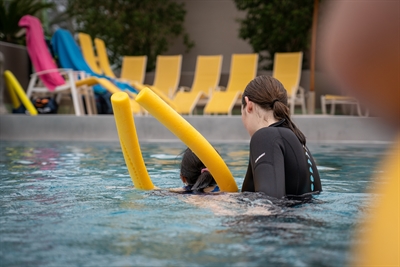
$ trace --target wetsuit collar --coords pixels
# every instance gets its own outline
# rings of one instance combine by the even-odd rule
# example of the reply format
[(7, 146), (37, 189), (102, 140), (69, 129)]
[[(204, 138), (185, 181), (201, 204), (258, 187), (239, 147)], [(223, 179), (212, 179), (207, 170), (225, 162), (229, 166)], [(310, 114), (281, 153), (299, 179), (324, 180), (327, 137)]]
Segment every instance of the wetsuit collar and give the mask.
[(282, 125), (285, 121), (285, 119), (283, 119), (270, 125), (267, 127), (278, 127)]

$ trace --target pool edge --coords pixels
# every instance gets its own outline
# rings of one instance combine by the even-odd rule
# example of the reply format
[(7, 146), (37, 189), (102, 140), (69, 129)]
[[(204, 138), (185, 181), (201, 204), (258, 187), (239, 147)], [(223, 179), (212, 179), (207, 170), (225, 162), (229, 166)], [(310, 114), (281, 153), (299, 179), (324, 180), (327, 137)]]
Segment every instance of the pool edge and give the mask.
[[(113, 115), (88, 116), (58, 115), (43, 115), (34, 117), (16, 114), (0, 115), (0, 140), (31, 141), (119, 141)], [(390, 143), (394, 138), (394, 131), (386, 127), (379, 118), (371, 117), (308, 115), (294, 115), (293, 120), (306, 136), (308, 142), (315, 143)], [(242, 125), (241, 116), (183, 116), (190, 123), (210, 142), (248, 142), (250, 137)], [(134, 119), (139, 140), (145, 142), (171, 142), (180, 141), (174, 135), (152, 116), (135, 116)]]

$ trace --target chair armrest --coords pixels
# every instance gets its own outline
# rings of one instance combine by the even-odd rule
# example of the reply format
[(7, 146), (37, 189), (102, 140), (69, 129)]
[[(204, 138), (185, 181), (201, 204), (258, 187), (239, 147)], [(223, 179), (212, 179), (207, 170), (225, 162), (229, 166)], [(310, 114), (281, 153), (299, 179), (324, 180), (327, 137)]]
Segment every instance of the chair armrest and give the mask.
[(63, 73), (69, 73), (74, 71), (71, 69), (66, 69), (58, 68), (56, 69), (51, 69), (43, 71), (33, 73), (33, 74), (30, 75), (33, 76), (38, 76), (50, 73), (59, 72), (60, 74)]
[(190, 87), (184, 86), (180, 86), (177, 91), (180, 92), (188, 92), (192, 89)]
[(215, 89), (215, 91), (225, 91), (226, 89), (226, 87), (224, 86), (217, 86)]

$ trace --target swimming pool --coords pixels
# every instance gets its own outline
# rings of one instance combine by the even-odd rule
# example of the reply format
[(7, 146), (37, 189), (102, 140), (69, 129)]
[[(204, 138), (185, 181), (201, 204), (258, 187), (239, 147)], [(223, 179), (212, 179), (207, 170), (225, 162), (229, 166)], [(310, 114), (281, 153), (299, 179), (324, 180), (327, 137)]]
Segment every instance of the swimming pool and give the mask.
[[(258, 200), (251, 194), (229, 196), (188, 196), (169, 193), (165, 190), (153, 191), (142, 191), (134, 189), (118, 143), (18, 142), (0, 141), (0, 263), (5, 266), (314, 266), (344, 266), (350, 255), (349, 250), (358, 217), (363, 214), (375, 197), (364, 192), (377, 182), (370, 179), (377, 170), (376, 166), (386, 149), (386, 145), (309, 145), (319, 168), (324, 191), (311, 203), (291, 207), (279, 206)], [(164, 189), (182, 186), (179, 176), (179, 155), (185, 147), (182, 143), (142, 143), (141, 148), (146, 165), (154, 185)], [(234, 144), (223, 143), (214, 145), (228, 165), (240, 187), (247, 168), (248, 158), (248, 146), (244, 143)]]

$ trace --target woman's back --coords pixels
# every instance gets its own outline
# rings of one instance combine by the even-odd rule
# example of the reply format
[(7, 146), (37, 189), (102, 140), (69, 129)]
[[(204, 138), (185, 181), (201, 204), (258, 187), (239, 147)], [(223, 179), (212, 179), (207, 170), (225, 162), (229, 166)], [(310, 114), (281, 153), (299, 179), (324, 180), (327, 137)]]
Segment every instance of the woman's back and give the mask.
[(321, 185), (317, 168), (311, 154), (306, 147), (302, 145), (295, 134), (289, 129), (281, 126), (282, 122), (268, 127), (262, 128), (255, 132), (251, 139), (250, 146), (250, 160), (249, 169), (242, 187), (242, 191), (255, 191), (264, 192), (271, 196), (280, 198), (284, 196), (289, 197), (303, 197), (311, 193), (317, 193), (321, 191)]

